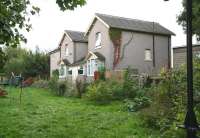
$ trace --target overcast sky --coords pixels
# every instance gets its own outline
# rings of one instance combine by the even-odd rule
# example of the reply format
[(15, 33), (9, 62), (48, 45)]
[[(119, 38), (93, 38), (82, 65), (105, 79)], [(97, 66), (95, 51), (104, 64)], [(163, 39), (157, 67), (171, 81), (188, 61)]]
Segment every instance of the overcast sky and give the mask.
[(87, 4), (85, 6), (78, 8), (73, 11), (67, 11), (63, 12), (59, 10), (59, 8), (54, 0), (31, 0), (34, 4), (41, 8), (41, 11), (39, 15), (32, 18), (32, 23), (33, 27), (32, 31), (27, 34), (28, 42), (25, 47), (30, 49), (34, 49), (37, 44), (40, 49), (49, 51), (54, 49), (57, 47), (60, 40), (65, 29), (72, 30), (82, 31), (86, 31), (93, 18), (95, 13), (101, 13), (119, 16), (131, 18), (157, 22), (174, 32), (177, 36), (172, 37), (172, 46), (180, 46), (185, 44), (185, 36), (181, 26), (176, 23), (176, 18), (182, 9), (181, 0), (171, 0), (168, 2), (164, 2), (164, 0), (87, 0)]

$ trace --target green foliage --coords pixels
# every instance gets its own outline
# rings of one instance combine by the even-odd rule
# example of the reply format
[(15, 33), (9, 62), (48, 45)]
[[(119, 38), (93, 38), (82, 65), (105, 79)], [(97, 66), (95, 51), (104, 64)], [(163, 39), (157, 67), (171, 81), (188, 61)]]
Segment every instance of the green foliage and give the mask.
[(101, 104), (105, 104), (109, 103), (114, 100), (117, 100), (124, 99), (123, 86), (123, 84), (114, 80), (108, 80), (104, 81), (100, 80), (89, 85), (86, 89), (86, 91), (85, 98), (89, 100), (94, 101)]
[(59, 75), (59, 70), (57, 69), (55, 70), (53, 70), (52, 73), (53, 77), (57, 77), (58, 79)]
[(48, 78), (50, 69), (49, 68), (49, 55), (48, 55), (45, 53), (41, 52), (38, 50), (34, 53), (30, 51), (23, 49), (19, 47), (17, 48), (8, 47), (4, 49), (7, 59), (4, 66), (4, 70), (5, 72), (8, 76), (12, 74), (10, 73), (13, 72), (17, 75), (21, 74), (26, 78), (31, 77), (35, 77), (44, 78), (44, 79)]
[(24, 63), (23, 59), (19, 58), (13, 58), (9, 60), (5, 63), (4, 67), (5, 73), (8, 75), (6, 76), (11, 76), (11, 74), (12, 72), (17, 75), (22, 74), (23, 73), (25, 69), (24, 68)]
[(104, 66), (100, 66), (99, 68), (98, 66), (98, 71), (100, 74), (100, 78), (98, 79), (102, 80), (105, 80), (106, 79), (105, 76), (105, 72), (106, 70)]
[[(177, 69), (171, 69), (173, 70), (166, 72), (164, 72), (160, 75), (164, 78), (163, 79), (158, 85), (153, 85), (152, 84), (151, 91), (152, 102), (149, 108), (144, 109), (141, 113), (142, 116), (148, 126), (152, 128), (152, 127), (156, 128), (160, 130), (162, 134), (162, 137), (167, 138), (171, 136), (175, 138), (180, 137), (184, 137), (184, 132), (177, 128), (177, 126), (183, 123), (185, 118), (186, 110), (186, 92), (187, 88), (186, 81), (186, 67), (185, 65)], [(194, 93), (194, 97), (195, 101), (199, 101), (200, 97), (199, 98), (200, 92), (199, 80), (200, 76), (200, 58), (195, 56), (194, 61)], [(197, 114), (197, 118), (200, 119), (200, 105), (196, 103), (195, 110)]]
[(73, 10), (79, 6), (84, 6), (86, 4), (86, 0), (63, 0), (65, 1), (61, 0), (56, 0), (56, 2), (62, 11), (69, 10), (67, 9), (72, 10)]
[(99, 82), (94, 82), (94, 83), (89, 85), (87, 88), (85, 96), (86, 99), (97, 102), (98, 103), (103, 104), (110, 103), (113, 98), (112, 95), (113, 95), (112, 90), (109, 86), (107, 82), (103, 81), (97, 81)]
[(4, 72), (3, 68), (7, 59), (7, 58), (1, 47), (0, 48), (0, 73)]
[(48, 89), (49, 87), (49, 82), (46, 80), (36, 80), (38, 81), (34, 81), (34, 82), (31, 86), (35, 88), (43, 88)]
[[(22, 33), (22, 30), (26, 30), (28, 32), (31, 30), (32, 26), (30, 22), (31, 20), (31, 16), (36, 14), (39, 13), (40, 10), (41, 9), (31, 4), (30, 0), (1, 0), (0, 3), (0, 44), (8, 46), (17, 47), (20, 43), (21, 41), (26, 42), (27, 42), (27, 40)], [(68, 10), (75, 10), (73, 9), (79, 6), (82, 6), (86, 4), (86, 0), (56, 0), (56, 2), (62, 11)]]
[(135, 112), (143, 109), (147, 107), (149, 107), (150, 103), (151, 103), (151, 99), (149, 95), (148, 94), (149, 90), (147, 89), (145, 89), (141, 88), (141, 89), (137, 91), (136, 96), (132, 99), (125, 99), (124, 101), (125, 103), (124, 108), (129, 111), (131, 112)]
[(121, 29), (119, 29), (113, 28), (109, 30), (109, 35), (111, 40), (114, 41), (122, 39), (121, 38), (121, 33), (122, 33)]
[[(193, 34), (196, 34), (200, 39), (200, 28), (199, 30), (200, 26), (200, 1), (198, 0), (193, 0), (193, 24), (192, 22), (193, 28)], [(178, 17), (177, 20), (178, 23), (183, 26), (184, 30), (186, 30), (186, 0), (183, 0), (183, 3), (182, 1), (184, 9), (183, 10)]]
[(49, 81), (49, 88), (51, 91), (52, 92), (56, 95), (57, 94), (58, 86), (58, 78), (56, 77), (51, 77)]
[(139, 85), (138, 76), (137, 78), (135, 69), (130, 69), (132, 68), (128, 67), (125, 72), (124, 75), (124, 81), (123, 88), (125, 95), (126, 98), (134, 98), (136, 95), (136, 93), (139, 89)]
[(48, 83), (49, 88), (54, 95), (60, 96), (64, 96), (68, 97), (76, 95), (75, 94), (75, 93), (74, 89), (72, 85), (69, 81), (59, 81), (57, 77), (52, 77), (49, 81), (49, 85)]
[(22, 102), (20, 106), (18, 100), (14, 100), (19, 96), (19, 88), (6, 88), (9, 98), (4, 98), (0, 99), (0, 135), (9, 138), (27, 138), (31, 137), (36, 138), (46, 138), (44, 137), (53, 138), (130, 138), (128, 137), (137, 138), (158, 138), (160, 134), (150, 129), (143, 126), (142, 121), (136, 113), (129, 114), (131, 113), (121, 111), (122, 102), (115, 102), (111, 104), (104, 106), (100, 106), (91, 104), (84, 100), (75, 98), (70, 98), (58, 97), (51, 94), (48, 89), (25, 88), (23, 94)]
[(50, 68), (49, 63), (50, 65), (49, 56), (50, 55), (37, 51), (36, 51), (36, 53), (29, 52), (23, 59), (24, 61), (25, 69), (23, 73), (24, 77), (35, 77), (44, 78), (44, 79), (48, 78), (48, 77), (50, 73), (49, 70), (50, 72)]
[(80, 98), (81, 98), (84, 92), (85, 92), (88, 85), (85, 80), (79, 79), (77, 77), (76, 82), (75, 86), (76, 84), (77, 97)]
[(39, 12), (39, 8), (32, 5), (31, 5), (29, 0), (1, 0), (0, 3), (0, 44), (10, 46), (15, 47), (20, 44), (20, 41), (24, 41), (25, 42), (27, 41), (20, 31), (23, 29), (29, 31), (31, 28), (30, 19), (30, 15), (34, 15), (34, 14)]

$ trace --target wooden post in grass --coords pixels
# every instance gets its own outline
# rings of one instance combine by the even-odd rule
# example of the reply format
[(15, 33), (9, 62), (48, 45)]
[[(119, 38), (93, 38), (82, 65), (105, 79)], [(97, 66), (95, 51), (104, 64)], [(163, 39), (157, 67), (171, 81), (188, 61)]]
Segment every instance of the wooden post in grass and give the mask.
[(19, 77), (20, 84), (19, 82), (20, 86), (20, 105), (21, 103), (22, 97), (22, 93), (23, 85), (22, 87), (23, 83), (23, 79), (21, 75)]

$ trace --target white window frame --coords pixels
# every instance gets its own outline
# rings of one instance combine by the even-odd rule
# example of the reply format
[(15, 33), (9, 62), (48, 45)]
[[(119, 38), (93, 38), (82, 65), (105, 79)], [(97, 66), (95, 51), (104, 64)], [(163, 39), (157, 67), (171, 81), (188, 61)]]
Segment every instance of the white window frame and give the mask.
[(65, 56), (69, 56), (69, 49), (67, 45), (66, 44), (65, 51)]
[(145, 61), (152, 61), (152, 54), (151, 49), (145, 49), (144, 54), (145, 57), (144, 58)]
[[(83, 75), (84, 75), (84, 68), (85, 67), (81, 66), (80, 67), (78, 70), (78, 75)], [(82, 73), (80, 74), (79, 71), (80, 70), (82, 70)]]
[[(71, 69), (69, 69), (67, 73), (68, 73), (68, 74), (68, 76), (72, 76), (73, 72), (73, 70)], [(70, 71), (71, 71), (71, 74), (69, 74)]]
[[(66, 66), (63, 64), (61, 64), (59, 70), (59, 76), (60, 78), (64, 78), (66, 75)], [(61, 69), (63, 66), (63, 74), (61, 76)]]
[(96, 71), (96, 63), (95, 59), (89, 59), (87, 62), (87, 76), (94, 76), (94, 72)]
[(102, 33), (101, 32), (97, 32), (95, 38), (95, 46), (96, 50), (97, 48), (101, 48), (102, 46)]

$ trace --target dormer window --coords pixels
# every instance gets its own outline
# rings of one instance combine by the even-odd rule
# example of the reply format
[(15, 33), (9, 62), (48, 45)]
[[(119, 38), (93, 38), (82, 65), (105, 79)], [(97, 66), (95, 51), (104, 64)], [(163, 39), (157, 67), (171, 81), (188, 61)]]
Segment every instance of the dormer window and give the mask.
[(101, 47), (101, 43), (102, 35), (100, 32), (97, 32), (96, 35), (96, 41), (95, 46), (96, 48), (100, 48)]

